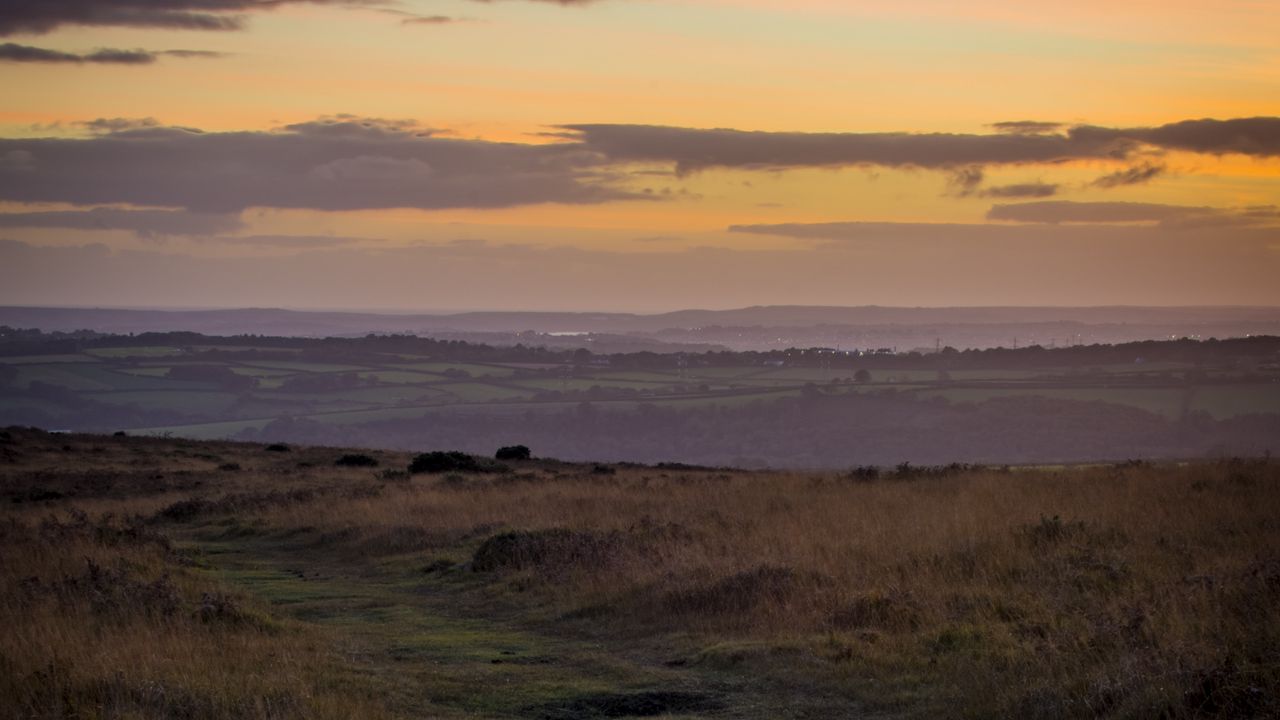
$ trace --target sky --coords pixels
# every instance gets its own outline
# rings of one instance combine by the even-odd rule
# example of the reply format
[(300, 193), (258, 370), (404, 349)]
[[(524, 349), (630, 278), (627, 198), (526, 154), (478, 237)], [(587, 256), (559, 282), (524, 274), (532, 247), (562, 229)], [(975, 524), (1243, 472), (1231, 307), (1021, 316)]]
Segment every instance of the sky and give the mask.
[(759, 305), (1280, 305), (1280, 5), (1272, 0), (1084, 0), (1034, 4), (997, 0), (139, 0), (8, 0), (0, 12), (0, 304), (120, 307), (272, 307), (411, 311), (503, 310), (658, 311)]

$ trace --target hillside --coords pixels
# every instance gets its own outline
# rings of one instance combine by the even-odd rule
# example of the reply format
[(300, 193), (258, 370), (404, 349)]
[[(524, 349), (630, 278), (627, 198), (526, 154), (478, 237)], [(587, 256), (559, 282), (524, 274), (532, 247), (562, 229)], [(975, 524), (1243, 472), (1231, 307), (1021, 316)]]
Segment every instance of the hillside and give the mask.
[(1162, 465), (1130, 463), (1063, 470), (1014, 470), (959, 466), (795, 473), (478, 458), (349, 449), (67, 434), (8, 427), (0, 435), (0, 623), (0, 704), (3, 717), (366, 718), (840, 717), (1223, 718), (1275, 716), (1280, 689), (1280, 465), (1266, 458)]
[(808, 348), (764, 352), (616, 353), (521, 345), (507, 347), (395, 335), (323, 339), (159, 333), (129, 336), (0, 329), (0, 423), (66, 430), (322, 444), (349, 443), (404, 450), (432, 447), (485, 452), (504, 444), (529, 442), (558, 457), (584, 461), (684, 462), (716, 465), (843, 468), (865, 464), (977, 462), (992, 464), (1080, 462), (1280, 453), (1280, 338), (1265, 336), (1216, 341), (1187, 340), (1088, 346), (896, 353)]

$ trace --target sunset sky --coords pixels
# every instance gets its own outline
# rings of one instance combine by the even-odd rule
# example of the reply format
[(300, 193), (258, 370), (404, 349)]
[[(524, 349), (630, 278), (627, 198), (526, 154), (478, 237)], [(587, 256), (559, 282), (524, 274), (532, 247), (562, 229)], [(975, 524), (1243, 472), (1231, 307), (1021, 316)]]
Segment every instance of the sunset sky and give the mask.
[(274, 307), (418, 310), (545, 309), (654, 311), (770, 304), (885, 305), (1280, 305), (1280, 8), (1274, 0), (1085, 0), (1048, 4), (982, 0), (386, 0), (8, 0), (0, 15), (0, 304), (147, 307)]

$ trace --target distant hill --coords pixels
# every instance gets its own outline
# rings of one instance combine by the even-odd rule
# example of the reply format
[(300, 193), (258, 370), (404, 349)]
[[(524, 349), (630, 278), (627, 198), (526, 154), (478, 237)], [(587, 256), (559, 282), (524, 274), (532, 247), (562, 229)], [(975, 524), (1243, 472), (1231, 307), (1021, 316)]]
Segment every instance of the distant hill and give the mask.
[(847, 347), (935, 345), (935, 341), (957, 347), (986, 347), (1009, 344), (1070, 344), (1096, 342), (1124, 342), (1186, 336), (1235, 337), (1253, 334), (1280, 334), (1280, 307), (957, 307), (953, 308), (765, 306), (726, 310), (686, 310), (657, 314), (492, 311), (449, 314), (406, 314), (258, 309), (172, 310), (23, 307), (0, 307), (0, 325), (55, 331), (86, 329), (111, 333), (189, 331), (213, 335), (245, 334), (310, 337), (363, 335), (369, 333), (406, 333), (464, 339), (471, 333), (505, 333), (516, 343), (520, 333), (588, 334), (630, 334), (668, 343), (718, 343), (734, 349), (762, 349), (781, 346), (843, 345)]

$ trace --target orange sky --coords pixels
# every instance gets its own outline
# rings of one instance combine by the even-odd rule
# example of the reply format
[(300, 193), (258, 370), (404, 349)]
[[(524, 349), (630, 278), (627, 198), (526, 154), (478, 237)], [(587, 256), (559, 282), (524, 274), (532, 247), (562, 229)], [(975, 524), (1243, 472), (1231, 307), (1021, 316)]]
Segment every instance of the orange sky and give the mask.
[[(1280, 94), (1280, 4), (1250, 0), (1028, 4), (996, 1), (597, 0), (593, 2), (409, 0), (353, 4), (297, 0), (260, 12), (252, 0), (214, 0), (193, 11), (189, 0), (54, 0), (0, 12), (0, 303), (331, 307), (663, 309), (748, 304), (1280, 304)], [(353, 264), (373, 274), (407, 266), (425, 277), (515, 265), (520, 281), (426, 284), (361, 276), (334, 302), (332, 281), (245, 281), (240, 262), (259, 263), (282, 274), (305, 265), (319, 278)], [(160, 265), (202, 281), (199, 299), (145, 276)], [(629, 282), (573, 287), (573, 269)], [(1012, 133), (995, 125), (1012, 120), (1050, 123)], [(1062, 269), (1057, 282), (1027, 282), (1048, 267)], [(128, 26), (105, 11), (139, 9)], [(86, 284), (84, 266), (111, 269)], [(854, 268), (844, 284), (830, 266)], [(983, 277), (956, 280), (957, 267)]]

